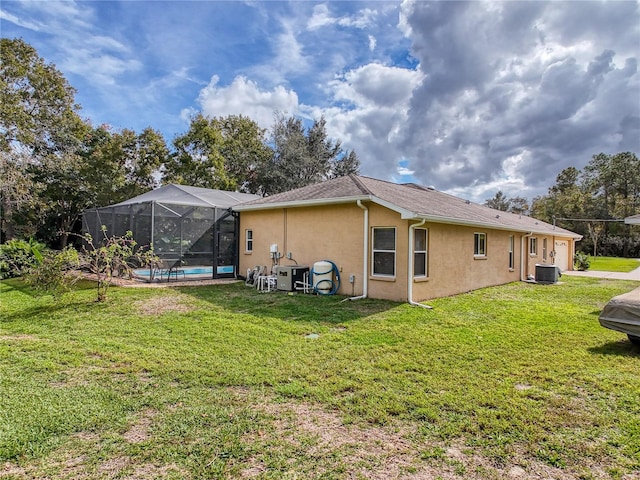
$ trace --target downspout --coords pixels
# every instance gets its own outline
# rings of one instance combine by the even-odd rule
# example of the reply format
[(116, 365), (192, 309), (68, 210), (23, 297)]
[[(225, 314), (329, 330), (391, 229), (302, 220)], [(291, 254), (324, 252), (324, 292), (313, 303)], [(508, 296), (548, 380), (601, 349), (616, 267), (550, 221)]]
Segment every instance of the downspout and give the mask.
[(419, 223), (413, 224), (409, 226), (408, 259), (408, 274), (407, 278), (408, 284), (408, 291), (407, 298), (410, 305), (421, 307), (427, 309), (432, 309), (433, 307), (426, 305), (413, 301), (413, 274), (414, 260), (413, 256), (414, 240), (414, 232), (415, 228), (422, 226), (426, 223), (426, 219), (422, 219)]
[(533, 235), (533, 232), (529, 232), (521, 237), (521, 247), (520, 270), (520, 281), (527, 281), (524, 277), (524, 272), (525, 258), (528, 258), (528, 254), (526, 254), (525, 246), (525, 240)]
[(369, 239), (368, 241), (369, 221), (369, 211), (367, 207), (363, 205), (361, 200), (357, 200), (357, 206), (364, 211), (363, 244), (363, 290), (362, 295), (348, 298), (347, 300), (356, 300), (363, 299), (367, 298), (368, 292), (368, 262), (369, 256), (368, 251)]

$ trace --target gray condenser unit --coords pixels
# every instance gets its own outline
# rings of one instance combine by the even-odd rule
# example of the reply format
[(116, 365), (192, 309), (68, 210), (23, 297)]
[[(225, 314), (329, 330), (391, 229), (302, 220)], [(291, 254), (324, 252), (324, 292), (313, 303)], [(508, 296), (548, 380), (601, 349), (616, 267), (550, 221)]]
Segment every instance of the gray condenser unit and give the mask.
[(309, 266), (302, 266), (294, 265), (292, 266), (278, 266), (276, 270), (277, 272), (277, 288), (278, 290), (290, 292), (295, 290), (296, 282), (303, 282), (306, 273), (307, 275), (309, 271)]
[(540, 264), (536, 264), (535, 269), (535, 281), (538, 283), (546, 283), (550, 284), (557, 283), (560, 275), (561, 275), (559, 269), (556, 265)]

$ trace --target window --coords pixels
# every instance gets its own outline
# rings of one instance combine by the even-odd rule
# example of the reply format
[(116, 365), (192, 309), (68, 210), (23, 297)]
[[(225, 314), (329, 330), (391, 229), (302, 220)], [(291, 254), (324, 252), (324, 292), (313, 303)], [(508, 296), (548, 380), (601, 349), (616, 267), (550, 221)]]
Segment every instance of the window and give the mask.
[(414, 277), (426, 277), (428, 272), (427, 267), (427, 249), (428, 233), (427, 229), (416, 228), (414, 231), (414, 249), (413, 272)]
[(251, 253), (253, 249), (253, 234), (252, 230), (246, 230), (245, 235), (246, 233), (245, 246), (245, 252), (247, 253)]
[(534, 256), (537, 255), (537, 238), (533, 237), (531, 237), (529, 241), (529, 251), (530, 255)]
[(395, 228), (373, 228), (372, 271), (373, 275), (386, 276), (395, 276)]
[(514, 236), (512, 235), (510, 236), (509, 237), (509, 269), (512, 270), (514, 269)]
[(486, 257), (486, 233), (474, 233), (474, 257)]
[(543, 240), (543, 244), (542, 251), (543, 261), (547, 262), (546, 261), (547, 257), (547, 238), (544, 238)]

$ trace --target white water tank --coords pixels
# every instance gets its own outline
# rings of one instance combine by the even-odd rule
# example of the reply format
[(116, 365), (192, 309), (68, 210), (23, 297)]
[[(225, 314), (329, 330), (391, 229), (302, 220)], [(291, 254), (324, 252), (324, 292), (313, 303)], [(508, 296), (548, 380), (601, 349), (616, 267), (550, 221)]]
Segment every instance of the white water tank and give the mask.
[(325, 294), (330, 292), (334, 286), (333, 279), (333, 268), (332, 263), (325, 261), (318, 261), (313, 264), (313, 286), (315, 290)]

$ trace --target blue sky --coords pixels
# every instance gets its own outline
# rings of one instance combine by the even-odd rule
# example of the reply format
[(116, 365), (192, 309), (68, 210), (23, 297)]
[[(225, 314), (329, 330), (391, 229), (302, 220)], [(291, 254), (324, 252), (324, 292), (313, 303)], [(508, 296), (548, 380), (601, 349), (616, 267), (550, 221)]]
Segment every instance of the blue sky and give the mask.
[(189, 116), (198, 112), (213, 116), (243, 113), (269, 129), (275, 111), (301, 116), (308, 122), (324, 114), (330, 134), (358, 153), (364, 175), (395, 181), (411, 180), (480, 202), (503, 190), (509, 197), (544, 194), (564, 167), (582, 168), (595, 153), (640, 152), (640, 3), (636, 1), (562, 2), (338, 2), (90, 1), (3, 1), (0, 7), (0, 26), (3, 37), (22, 37), (48, 62), (54, 63), (76, 89), (83, 115), (95, 123), (140, 131), (149, 125), (163, 133), (168, 142), (187, 130)]

